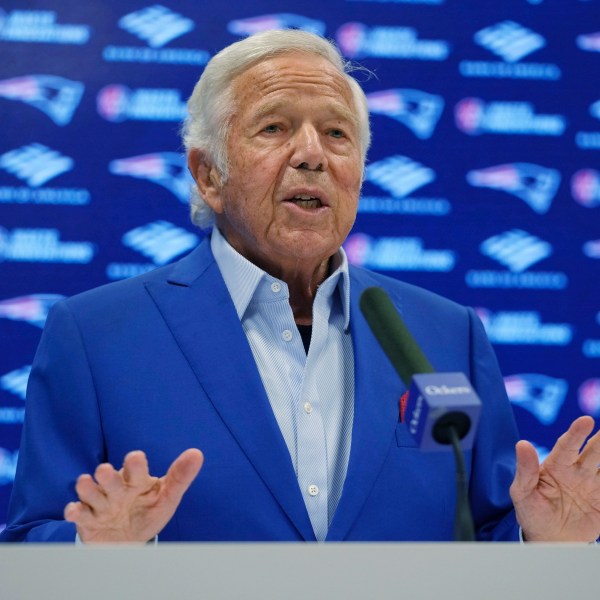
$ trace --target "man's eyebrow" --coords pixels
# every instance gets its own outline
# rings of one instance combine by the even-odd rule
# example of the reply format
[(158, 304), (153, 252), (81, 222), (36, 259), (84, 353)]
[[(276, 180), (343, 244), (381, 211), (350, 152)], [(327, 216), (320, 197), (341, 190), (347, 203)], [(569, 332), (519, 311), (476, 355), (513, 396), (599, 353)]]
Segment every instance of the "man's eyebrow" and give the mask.
[(287, 103), (280, 101), (271, 101), (262, 105), (255, 111), (254, 116), (259, 119), (270, 115), (277, 112), (283, 108)]
[[(259, 107), (254, 113), (254, 117), (259, 120), (285, 109), (288, 104), (286, 101), (275, 100), (266, 103)], [(332, 113), (333, 117), (349, 122), (358, 127), (358, 118), (354, 113), (342, 105), (337, 104), (333, 104), (328, 107), (328, 110)]]

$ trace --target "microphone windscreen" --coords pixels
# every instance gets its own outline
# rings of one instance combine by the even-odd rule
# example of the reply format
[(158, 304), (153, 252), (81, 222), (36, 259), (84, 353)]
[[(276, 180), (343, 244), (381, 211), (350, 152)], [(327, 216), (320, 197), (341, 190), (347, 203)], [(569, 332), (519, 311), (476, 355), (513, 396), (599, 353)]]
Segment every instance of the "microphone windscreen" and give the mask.
[(360, 308), (372, 331), (385, 353), (408, 389), (414, 374), (423, 373), (433, 373), (434, 370), (409, 330), (404, 323), (386, 292), (381, 287), (371, 287), (364, 290), (360, 299)]

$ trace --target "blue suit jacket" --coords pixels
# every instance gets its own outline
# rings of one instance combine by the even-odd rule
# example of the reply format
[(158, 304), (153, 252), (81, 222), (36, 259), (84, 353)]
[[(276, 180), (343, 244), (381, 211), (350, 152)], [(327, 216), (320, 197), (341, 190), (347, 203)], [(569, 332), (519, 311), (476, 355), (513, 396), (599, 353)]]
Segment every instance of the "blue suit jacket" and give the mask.
[[(65, 504), (75, 499), (74, 484), (77, 476), (107, 461), (119, 467), (128, 450), (145, 450), (153, 473), (162, 475), (181, 450), (196, 446), (205, 452), (205, 465), (170, 522), (160, 534), (160, 540), (315, 540), (286, 446), (273, 414), (242, 327), (207, 241), (184, 259), (140, 277), (104, 286), (56, 304), (50, 313), (30, 375), (24, 431), (8, 524), (2, 535), (3, 540), (74, 541), (75, 527), (61, 519)], [(399, 399), (405, 388), (375, 340), (357, 305), (362, 290), (373, 285), (385, 287), (436, 370), (466, 372), (482, 398), (483, 409), (474, 450), (467, 455), (471, 501), (479, 539), (516, 540), (518, 533), (508, 493), (513, 474), (516, 430), (497, 364), (482, 327), (472, 311), (416, 287), (351, 266), (351, 330), (355, 355), (355, 412), (350, 459), (342, 496), (328, 533), (327, 540), (452, 540), (456, 473), (451, 453), (421, 453), (413, 444), (403, 423), (399, 423)]]

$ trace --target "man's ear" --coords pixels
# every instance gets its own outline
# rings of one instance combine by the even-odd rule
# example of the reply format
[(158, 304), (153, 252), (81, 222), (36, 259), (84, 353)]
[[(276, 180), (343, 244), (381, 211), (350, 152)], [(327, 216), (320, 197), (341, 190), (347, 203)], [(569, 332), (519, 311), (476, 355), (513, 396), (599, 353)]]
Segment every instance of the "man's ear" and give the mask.
[(188, 168), (198, 187), (201, 196), (210, 207), (219, 215), (222, 211), (222, 205), (221, 192), (222, 188), (220, 175), (212, 160), (204, 151), (197, 149), (191, 149), (188, 153)]

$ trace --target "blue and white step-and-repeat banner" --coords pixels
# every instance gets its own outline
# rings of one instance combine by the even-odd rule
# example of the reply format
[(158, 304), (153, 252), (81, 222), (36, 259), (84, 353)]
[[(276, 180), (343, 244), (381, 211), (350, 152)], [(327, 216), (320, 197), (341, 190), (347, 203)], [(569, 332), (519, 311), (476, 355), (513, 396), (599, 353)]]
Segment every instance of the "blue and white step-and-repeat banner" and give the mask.
[(357, 222), (345, 246), (351, 262), (422, 286), (476, 308), (496, 349), (522, 436), (535, 442), (542, 457), (570, 420), (581, 414), (600, 415), (600, 0), (307, 0), (301, 3), (254, 0), (221, 3), (185, 0), (100, 2), (89, 0), (0, 0), (0, 523), (4, 521), (17, 458), (29, 369), (48, 310), (59, 299), (99, 285), (139, 274), (182, 257), (203, 237), (189, 221), (187, 203), (190, 183), (178, 134), (186, 100), (208, 59), (225, 45), (264, 28), (301, 28), (335, 39), (346, 57), (372, 70), (373, 76), (359, 75), (368, 97), (374, 135)]

